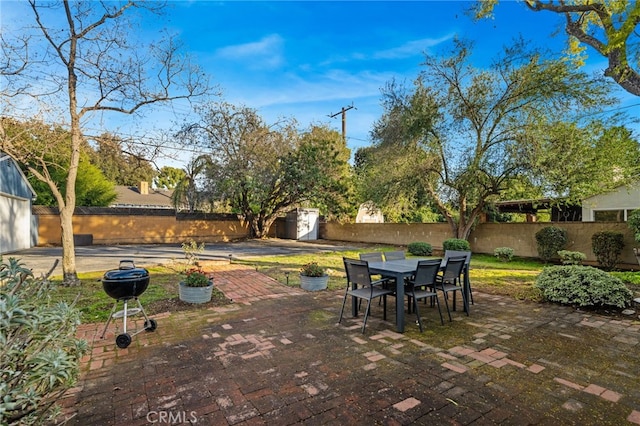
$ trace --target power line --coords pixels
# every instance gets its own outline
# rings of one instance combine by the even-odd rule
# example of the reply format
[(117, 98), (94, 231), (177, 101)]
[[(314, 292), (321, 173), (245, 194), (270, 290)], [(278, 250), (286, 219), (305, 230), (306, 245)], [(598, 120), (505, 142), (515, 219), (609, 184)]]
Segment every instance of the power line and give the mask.
[(352, 103), (350, 106), (346, 107), (342, 107), (341, 111), (337, 113), (333, 114), (329, 114), (328, 117), (333, 118), (341, 114), (342, 118), (342, 137), (346, 144), (346, 112), (352, 109), (356, 109)]

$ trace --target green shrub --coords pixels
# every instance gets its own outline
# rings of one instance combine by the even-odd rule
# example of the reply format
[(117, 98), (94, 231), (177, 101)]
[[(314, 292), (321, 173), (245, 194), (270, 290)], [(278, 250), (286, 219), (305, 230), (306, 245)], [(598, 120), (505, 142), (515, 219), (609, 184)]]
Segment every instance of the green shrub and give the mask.
[(626, 285), (633, 286), (637, 286), (640, 291), (640, 272), (624, 271), (614, 271), (609, 273), (623, 281)]
[(563, 265), (581, 265), (584, 260), (586, 260), (586, 256), (584, 253), (576, 251), (561, 250), (557, 253)]
[(567, 242), (567, 233), (565, 229), (553, 226), (549, 226), (539, 230), (535, 235), (539, 257), (546, 262), (552, 259), (558, 252), (564, 248)]
[(615, 267), (619, 260), (620, 255), (624, 246), (624, 238), (623, 233), (607, 231), (603, 231), (592, 234), (592, 249), (599, 264), (606, 270), (611, 270)]
[(471, 251), (470, 245), (468, 241), (464, 239), (452, 238), (443, 241), (443, 250), (467, 251)]
[(628, 306), (633, 294), (624, 284), (621, 280), (604, 271), (590, 266), (567, 265), (546, 267), (536, 279), (536, 287), (540, 289), (544, 297), (549, 301), (580, 306), (615, 306), (621, 308)]
[(634, 235), (634, 238), (636, 242), (640, 243), (640, 209), (636, 209), (630, 213), (627, 219), (627, 224), (631, 229)]
[(75, 338), (76, 328), (79, 323), (79, 311), (65, 303), (53, 303), (49, 298), (53, 285), (44, 278), (34, 279), (31, 271), (14, 259), (10, 258), (7, 264), (0, 259), (0, 343), (0, 424), (24, 424), (43, 423), (59, 413), (59, 409), (54, 405), (66, 390), (74, 385), (77, 377), (79, 359), (87, 349), (86, 342)]
[(407, 248), (409, 253), (416, 256), (430, 256), (432, 253), (432, 245), (428, 243), (424, 242), (413, 242), (408, 244)]
[(500, 260), (504, 262), (508, 262), (511, 261), (514, 255), (514, 251), (512, 248), (506, 247), (499, 247), (495, 249), (494, 250), (494, 256)]

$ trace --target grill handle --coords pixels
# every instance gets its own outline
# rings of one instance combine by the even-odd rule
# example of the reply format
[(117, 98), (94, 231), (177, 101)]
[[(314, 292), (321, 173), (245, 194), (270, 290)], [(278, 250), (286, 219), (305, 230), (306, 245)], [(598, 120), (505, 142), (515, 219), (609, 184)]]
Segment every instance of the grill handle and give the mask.
[(125, 260), (120, 260), (119, 267), (120, 270), (134, 269), (135, 267), (134, 261), (130, 259), (123, 259)]

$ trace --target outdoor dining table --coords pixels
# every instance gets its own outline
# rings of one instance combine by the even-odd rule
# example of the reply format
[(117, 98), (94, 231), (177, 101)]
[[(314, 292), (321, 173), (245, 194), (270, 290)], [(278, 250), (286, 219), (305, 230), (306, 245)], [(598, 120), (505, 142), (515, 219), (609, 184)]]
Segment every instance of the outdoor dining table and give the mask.
[[(394, 278), (396, 283), (396, 328), (399, 333), (404, 333), (404, 280), (414, 275), (417, 269), (418, 262), (422, 260), (429, 260), (426, 258), (406, 258), (408, 259), (377, 262), (368, 262), (370, 274), (378, 274)], [(464, 267), (463, 287), (464, 294), (467, 301), (470, 294), (470, 285), (468, 277), (468, 265)], [(358, 306), (357, 301), (353, 297), (352, 306), (352, 310), (353, 316), (357, 316)], [(443, 258), (441, 265), (441, 270), (446, 266), (446, 262)], [(468, 302), (465, 306), (465, 312), (468, 308)]]

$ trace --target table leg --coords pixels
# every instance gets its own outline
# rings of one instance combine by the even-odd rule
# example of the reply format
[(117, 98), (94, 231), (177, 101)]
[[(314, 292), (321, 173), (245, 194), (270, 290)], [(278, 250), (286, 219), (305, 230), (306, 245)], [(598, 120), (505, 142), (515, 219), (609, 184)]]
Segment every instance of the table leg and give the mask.
[(399, 333), (404, 333), (404, 294), (404, 277), (402, 274), (398, 274), (395, 276), (396, 284), (396, 328)]
[(463, 290), (465, 295), (464, 300), (464, 309), (467, 314), (469, 314), (470, 304), (470, 296), (471, 292), (470, 289), (469, 270), (469, 266), (467, 265), (466, 264), (463, 270)]

